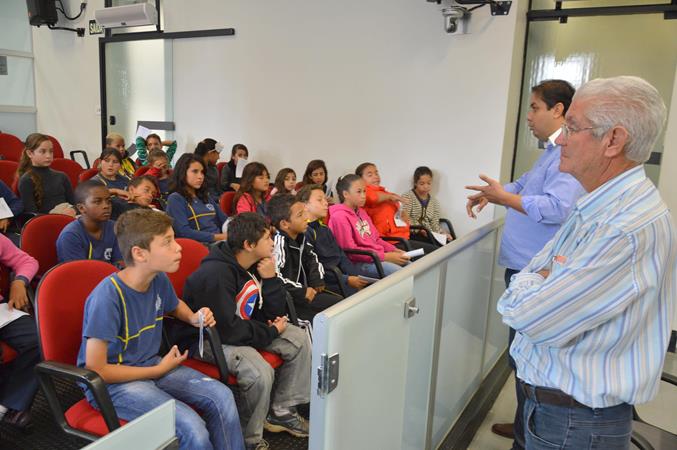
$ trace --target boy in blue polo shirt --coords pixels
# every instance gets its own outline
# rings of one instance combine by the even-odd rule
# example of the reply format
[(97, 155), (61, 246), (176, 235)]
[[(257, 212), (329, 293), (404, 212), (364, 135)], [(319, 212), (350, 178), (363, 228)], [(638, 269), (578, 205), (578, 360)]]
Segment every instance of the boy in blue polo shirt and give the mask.
[(112, 208), (111, 196), (106, 186), (98, 180), (87, 180), (77, 186), (74, 192), (75, 205), (81, 215), (78, 219), (67, 225), (60, 234), (56, 242), (58, 261), (63, 262), (74, 260), (96, 259), (118, 265), (122, 265), (122, 258), (114, 231), (114, 222), (110, 220)]
[[(115, 229), (126, 266), (123, 270), (103, 280), (92, 292), (86, 302), (83, 323), (83, 338), (78, 357), (78, 366), (85, 367), (98, 373), (106, 383), (112, 402), (119, 417), (131, 421), (171, 399), (176, 399), (176, 431), (181, 449), (244, 449), (244, 444), (237, 411), (232, 394), (224, 384), (180, 364), (187, 359), (187, 352), (181, 354), (176, 345), (163, 357), (158, 356), (162, 333), (162, 317), (167, 314), (197, 327), (201, 312), (206, 326), (214, 326), (216, 322), (210, 309), (204, 307), (194, 314), (183, 301), (177, 299), (166, 273), (178, 270), (181, 257), (181, 248), (175, 240), (170, 217), (162, 213), (143, 208), (124, 213), (118, 220)], [(92, 396), (87, 390), (86, 397), (92, 406), (98, 407)]]

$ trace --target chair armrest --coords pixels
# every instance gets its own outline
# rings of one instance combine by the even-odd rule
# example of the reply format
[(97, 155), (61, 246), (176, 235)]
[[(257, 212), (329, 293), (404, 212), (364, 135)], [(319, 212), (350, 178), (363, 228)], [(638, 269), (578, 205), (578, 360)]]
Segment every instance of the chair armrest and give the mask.
[(671, 384), (675, 386), (677, 386), (677, 376), (673, 374), (665, 372), (663, 372), (661, 376), (661, 380)]
[(404, 247), (406, 251), (410, 251), (412, 250), (408, 240), (400, 237), (390, 236), (381, 236), (382, 239), (389, 242), (401, 243)]
[(207, 339), (212, 351), (216, 365), (219, 371), (220, 381), (226, 386), (229, 374), (229, 373), (225, 356), (223, 352), (222, 343), (216, 327), (206, 327), (205, 330)]
[(87, 169), (91, 168), (90, 167), (90, 163), (88, 159), (88, 156), (85, 150), (74, 150), (69, 152), (71, 160), (76, 161), (75, 155), (80, 154), (83, 156), (85, 162), (86, 168)]
[(342, 271), (337, 267), (336, 266), (332, 266), (324, 265), (325, 269), (327, 269), (332, 272), (336, 276), (337, 280), (337, 284), (339, 288), (340, 292), (339, 292), (345, 299), (346, 297), (345, 289), (343, 284), (343, 280), (342, 280), (344, 275)]
[(295, 307), (293, 299), (290, 293), (285, 289), (285, 298), (287, 306), (287, 311), (289, 315), (289, 320), (292, 324), (297, 326), (299, 325), (298, 318)]
[(99, 438), (98, 437), (73, 428), (66, 421), (63, 408), (58, 398), (54, 384), (54, 378), (62, 379), (72, 382), (84, 383), (93, 395), (109, 431), (119, 428), (120, 424), (105, 383), (97, 373), (91, 370), (53, 361), (44, 361), (36, 364), (35, 371), (56, 422), (67, 432), (91, 441)]
[(435, 238), (432, 233), (432, 230), (428, 227), (421, 225), (410, 225), (410, 231), (425, 231), (426, 235), (426, 238), (430, 244), (436, 247), (440, 247), (440, 244)]
[(355, 249), (343, 249), (346, 254), (351, 254), (362, 255), (371, 257), (376, 268), (379, 278), (385, 278), (385, 275), (381, 261), (375, 253), (370, 251)]
[(448, 229), (450, 234), (454, 240), (457, 238), (452, 224), (451, 221), (445, 218), (440, 218), (439, 221), (440, 223), (445, 225)]

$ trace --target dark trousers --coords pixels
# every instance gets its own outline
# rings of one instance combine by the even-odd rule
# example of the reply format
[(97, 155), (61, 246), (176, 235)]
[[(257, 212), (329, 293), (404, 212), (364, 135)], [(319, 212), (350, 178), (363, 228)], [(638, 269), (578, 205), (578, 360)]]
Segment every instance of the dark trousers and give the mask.
[[(412, 250), (423, 249), (426, 255), (430, 253), (437, 249), (437, 247), (433, 245), (428, 242), (424, 242), (415, 240), (409, 240), (409, 245)], [(398, 243), (394, 246), (401, 250), (408, 251), (402, 243)], [(416, 260), (421, 257), (418, 257), (413, 259)]]
[[(517, 405), (514, 420), (514, 430), (515, 438), (512, 447), (513, 450), (521, 450), (525, 448), (525, 441), (523, 419), (523, 414), (525, 399), (522, 390), (518, 387), (516, 370), (514, 359), (509, 354), (509, 364), (512, 369), (515, 370), (515, 385), (517, 401)], [(515, 274), (520, 272), (519, 270), (507, 268), (506, 269), (504, 277), (506, 288), (509, 286), (511, 277)], [(511, 328), (509, 330), (509, 349), (515, 337), (515, 330)]]
[(325, 292), (317, 293), (312, 302), (308, 302), (306, 299), (300, 300), (295, 298), (294, 303), (297, 315), (299, 319), (312, 321), (316, 314), (332, 306), (342, 300), (343, 300), (343, 297), (337, 294)]
[(34, 370), (35, 365), (40, 361), (36, 324), (31, 316), (23, 316), (0, 329), (0, 339), (17, 352), (17, 358), (6, 364), (0, 364), (0, 404), (10, 409), (21, 411), (29, 409), (37, 392), (38, 382)]

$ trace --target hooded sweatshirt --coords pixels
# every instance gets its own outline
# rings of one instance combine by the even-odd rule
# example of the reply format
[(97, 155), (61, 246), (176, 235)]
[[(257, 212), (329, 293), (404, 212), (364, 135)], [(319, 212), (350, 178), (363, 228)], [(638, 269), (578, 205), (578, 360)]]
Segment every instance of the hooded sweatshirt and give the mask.
[(284, 288), (279, 278), (261, 279), (256, 270), (255, 264), (248, 270), (239, 265), (233, 252), (224, 240), (212, 246), (209, 254), (205, 257), (196, 271), (188, 277), (184, 287), (184, 300), (194, 310), (207, 306), (213, 311), (216, 322), (216, 326), (223, 344), (242, 346), (249, 346), (259, 349), (267, 347), (279, 334), (275, 327), (267, 325), (267, 321), (286, 314), (286, 300)]
[[(377, 254), (380, 260), (383, 261), (386, 252), (395, 251), (395, 247), (391, 244), (381, 239), (380, 235), (369, 216), (364, 209), (360, 208), (357, 211), (343, 204), (338, 204), (330, 207), (330, 214), (329, 227), (333, 233), (339, 245), (342, 249), (354, 249), (371, 251)], [(348, 254), (348, 256), (352, 261), (362, 263), (369, 263), (373, 261), (369, 256)]]
[[(319, 220), (315, 220), (308, 224), (308, 228), (305, 234), (308, 242), (313, 245), (320, 261), (325, 267), (336, 267), (340, 269), (346, 280), (348, 275), (360, 275), (359, 269), (350, 261), (337, 242), (330, 228)], [(326, 279), (332, 283), (336, 284), (339, 280), (336, 280), (333, 272), (330, 270), (325, 273)]]
[(324, 286), (324, 268), (319, 261), (312, 244), (307, 241), (304, 234), (300, 234), (296, 239), (292, 239), (289, 235), (282, 231), (277, 231), (274, 240), (274, 253), (276, 261), (276, 268), (279, 279), (283, 282), (285, 287), (295, 300), (306, 304), (305, 299), (307, 287), (317, 288)]

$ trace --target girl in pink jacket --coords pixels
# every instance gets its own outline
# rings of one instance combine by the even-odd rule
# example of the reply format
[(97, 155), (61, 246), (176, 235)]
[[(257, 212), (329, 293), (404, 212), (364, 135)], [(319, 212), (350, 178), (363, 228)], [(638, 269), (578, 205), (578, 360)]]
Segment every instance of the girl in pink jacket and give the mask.
[[(370, 251), (376, 254), (381, 261), (385, 275), (389, 275), (408, 263), (410, 259), (405, 253), (381, 238), (371, 219), (363, 208), (366, 200), (366, 190), (364, 181), (357, 175), (350, 174), (339, 179), (336, 190), (341, 203), (330, 207), (330, 219), (328, 225), (342, 250), (353, 249)], [(364, 274), (374, 278), (378, 277), (376, 267), (369, 256), (348, 254), (349, 258), (357, 265)]]

